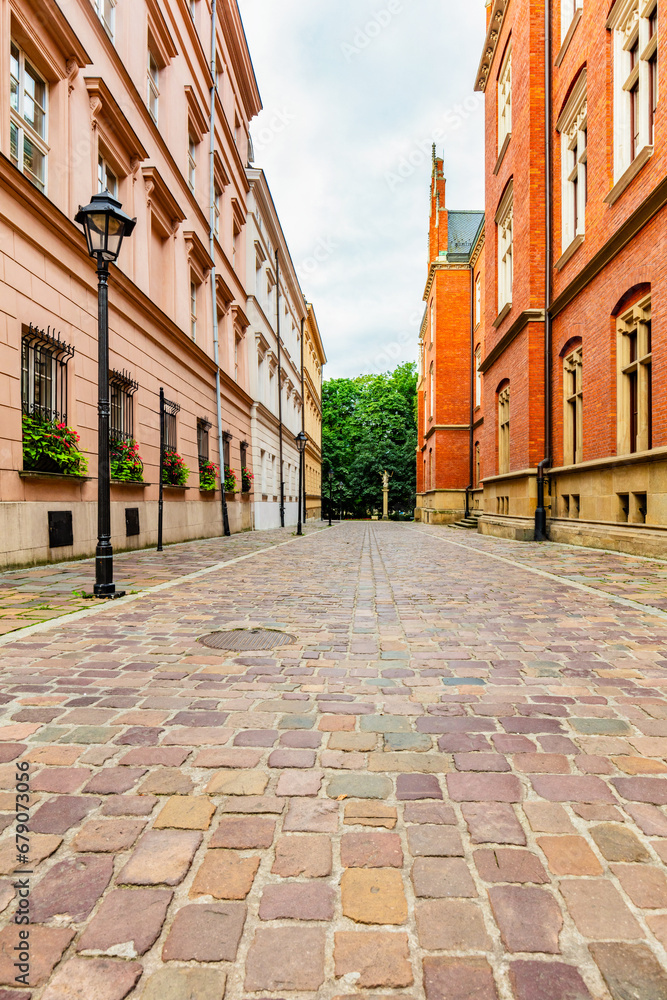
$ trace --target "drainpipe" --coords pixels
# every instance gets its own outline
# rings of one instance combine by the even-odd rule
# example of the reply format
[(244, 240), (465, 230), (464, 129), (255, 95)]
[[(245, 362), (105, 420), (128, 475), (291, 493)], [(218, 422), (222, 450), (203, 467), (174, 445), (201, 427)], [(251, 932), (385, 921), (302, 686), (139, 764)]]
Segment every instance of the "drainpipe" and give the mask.
[(212, 320), (215, 375), (218, 442), (223, 533), (225, 537), (231, 535), (225, 491), (225, 477), (221, 398), (221, 386), (219, 360), (219, 337), (217, 311), (216, 275), (215, 260), (215, 99), (217, 91), (216, 76), (216, 30), (217, 0), (212, 0), (211, 21), (211, 67), (212, 85), (210, 89), (210, 142), (209, 239), (209, 255), (213, 263), (210, 275), (212, 295)]
[(475, 386), (475, 359), (474, 336), (474, 265), (470, 263), (470, 354), (471, 358), (470, 373), (470, 406), (469, 421), (470, 425), (469, 434), (469, 485), (466, 489), (465, 510), (465, 517), (468, 518), (470, 513), (470, 493), (474, 487), (474, 428), (473, 430), (475, 400), (474, 396)]
[[(302, 317), (301, 324), (301, 386), (302, 408), (302, 425), (301, 430), (305, 435), (305, 392), (304, 369), (304, 340), (305, 318)], [(305, 526), (307, 517), (306, 471), (304, 463), (303, 466), (302, 496), (299, 497), (299, 501), (302, 505), (303, 515), (302, 520)], [(304, 448), (304, 453), (302, 462), (305, 463), (306, 450)]]
[(280, 278), (278, 249), (276, 249), (275, 255), (276, 277), (276, 328), (278, 371), (279, 437), (280, 488), (280, 526), (285, 528), (284, 482), (283, 473), (283, 436), (282, 403), (281, 337), (280, 330), (280, 299), (279, 282)]
[(535, 513), (535, 541), (548, 541), (547, 526), (547, 513), (545, 503), (545, 470), (552, 465), (552, 321), (550, 313), (552, 294), (552, 235), (553, 231), (552, 206), (552, 100), (552, 0), (545, 0), (545, 214), (546, 218), (545, 235), (545, 303), (544, 380), (545, 414), (544, 420), (545, 442), (545, 457), (538, 465), (537, 494), (537, 505)]

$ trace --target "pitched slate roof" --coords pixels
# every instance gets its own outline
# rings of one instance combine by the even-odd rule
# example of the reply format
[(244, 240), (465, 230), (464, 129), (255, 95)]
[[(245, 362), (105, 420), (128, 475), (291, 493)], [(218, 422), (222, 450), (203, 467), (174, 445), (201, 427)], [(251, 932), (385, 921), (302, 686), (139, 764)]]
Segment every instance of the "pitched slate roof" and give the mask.
[(452, 255), (469, 257), (480, 228), (484, 220), (484, 212), (474, 211), (448, 211), (448, 255), (451, 259)]

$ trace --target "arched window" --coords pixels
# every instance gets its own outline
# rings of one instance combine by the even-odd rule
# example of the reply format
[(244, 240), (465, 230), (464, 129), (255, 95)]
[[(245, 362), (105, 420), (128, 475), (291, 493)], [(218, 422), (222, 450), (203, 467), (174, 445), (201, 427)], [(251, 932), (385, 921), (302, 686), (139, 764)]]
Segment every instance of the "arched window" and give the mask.
[(565, 464), (576, 464), (583, 461), (583, 350), (580, 344), (564, 358), (563, 367), (563, 391), (564, 403), (563, 448)]
[(501, 384), (498, 394), (498, 474), (508, 473), (510, 469), (510, 388), (509, 381)]

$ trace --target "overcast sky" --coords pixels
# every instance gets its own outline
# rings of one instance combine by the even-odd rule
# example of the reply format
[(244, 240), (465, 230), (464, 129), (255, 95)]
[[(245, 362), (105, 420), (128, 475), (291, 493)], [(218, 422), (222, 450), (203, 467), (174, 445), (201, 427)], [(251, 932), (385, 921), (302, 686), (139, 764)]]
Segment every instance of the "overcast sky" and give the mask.
[(480, 0), (238, 0), (265, 110), (251, 125), (257, 167), (264, 167), (304, 293), (315, 307), (328, 358), (326, 379), (389, 370), (406, 360), (415, 360), (427, 264), (428, 203), (432, 140), (445, 158), (448, 208), (483, 209), (483, 99), (472, 91), (484, 40), (485, 6)]

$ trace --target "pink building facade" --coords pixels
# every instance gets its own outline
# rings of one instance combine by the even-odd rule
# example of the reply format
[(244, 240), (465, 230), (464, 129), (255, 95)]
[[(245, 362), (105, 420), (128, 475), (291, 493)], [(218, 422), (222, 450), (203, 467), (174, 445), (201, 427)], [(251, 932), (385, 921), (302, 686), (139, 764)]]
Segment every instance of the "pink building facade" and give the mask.
[[(164, 489), (164, 541), (221, 535), (222, 507), (219, 475), (214, 490), (201, 490), (200, 467), (207, 459), (219, 466), (219, 439), (237, 485), (227, 478), (229, 519), (232, 532), (252, 528), (252, 497), (243, 491), (241, 468), (249, 464), (252, 397), (249, 393), (246, 344), (246, 232), (248, 181), (249, 122), (262, 108), (236, 0), (218, 0), (215, 28), (215, 74), (212, 70), (212, 17), (210, 0), (0, 0), (0, 565), (16, 565), (93, 554), (96, 538), (97, 452), (97, 278), (80, 228), (71, 220), (96, 191), (108, 189), (138, 223), (110, 274), (110, 345), (112, 434), (119, 442), (136, 442), (143, 467), (143, 481), (112, 482), (112, 543), (117, 550), (150, 545), (156, 541), (160, 446), (160, 388), (171, 403), (166, 422), (168, 445), (182, 457), (189, 471), (181, 485)], [(71, 426), (79, 435), (88, 470), (70, 476), (49, 462), (26, 459), (26, 420)], [(220, 379), (221, 421), (217, 418), (216, 369)]]

